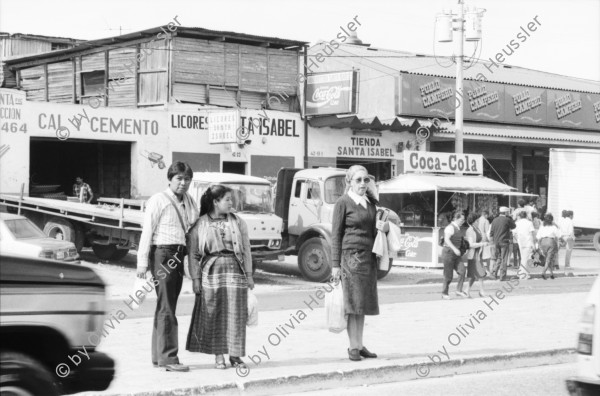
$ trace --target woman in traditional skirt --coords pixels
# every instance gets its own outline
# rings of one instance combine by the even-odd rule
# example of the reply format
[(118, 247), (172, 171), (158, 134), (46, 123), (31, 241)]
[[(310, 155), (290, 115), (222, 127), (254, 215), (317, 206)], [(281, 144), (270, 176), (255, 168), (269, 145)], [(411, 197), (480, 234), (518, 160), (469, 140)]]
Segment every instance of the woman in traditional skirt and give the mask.
[(479, 280), (480, 285), (479, 294), (482, 297), (486, 296), (484, 288), (483, 280), (486, 275), (486, 270), (483, 264), (483, 247), (487, 246), (489, 243), (484, 241), (484, 232), (478, 228), (478, 221), (479, 215), (473, 212), (468, 215), (467, 222), (469, 226), (465, 234), (465, 238), (469, 243), (469, 249), (467, 255), (468, 264), (467, 271), (468, 283), (465, 292), (470, 299), (470, 291), (476, 280)]
[(216, 369), (226, 369), (224, 354), (229, 354), (229, 361), (233, 367), (247, 367), (240, 357), (245, 355), (248, 288), (253, 289), (252, 264), (247, 226), (243, 220), (231, 212), (232, 204), (232, 189), (222, 185), (213, 185), (207, 189), (201, 198), (200, 218), (191, 231), (189, 263), (190, 273), (193, 280), (193, 290), (196, 296), (186, 347), (188, 351), (215, 354)]
[(369, 351), (363, 344), (363, 334), (365, 315), (379, 315), (377, 288), (377, 262), (376, 257), (372, 252), (377, 230), (388, 231), (389, 227), (388, 223), (376, 220), (377, 201), (367, 188), (371, 180), (366, 169), (358, 164), (347, 169), (346, 182), (349, 186), (348, 192), (337, 200), (334, 209), (332, 231), (332, 275), (335, 280), (342, 278), (342, 285), (344, 297), (344, 308), (348, 318), (347, 329), (350, 346), (348, 350), (349, 360), (358, 361), (363, 358), (377, 358), (376, 354)]

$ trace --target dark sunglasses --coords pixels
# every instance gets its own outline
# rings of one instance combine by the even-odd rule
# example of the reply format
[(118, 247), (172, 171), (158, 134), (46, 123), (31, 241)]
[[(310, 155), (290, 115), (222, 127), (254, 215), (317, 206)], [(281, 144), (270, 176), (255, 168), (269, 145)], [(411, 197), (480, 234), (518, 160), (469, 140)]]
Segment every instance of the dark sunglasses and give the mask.
[(364, 181), (365, 185), (366, 184), (370, 183), (371, 179), (372, 178), (366, 177), (364, 178), (359, 178), (353, 179), (358, 183), (362, 183)]

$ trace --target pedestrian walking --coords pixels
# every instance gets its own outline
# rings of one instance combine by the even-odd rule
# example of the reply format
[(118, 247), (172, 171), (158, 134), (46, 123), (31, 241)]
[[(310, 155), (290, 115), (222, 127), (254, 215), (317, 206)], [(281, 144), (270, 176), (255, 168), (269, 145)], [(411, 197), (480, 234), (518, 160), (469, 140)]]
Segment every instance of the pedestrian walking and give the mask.
[(519, 264), (522, 271), (526, 271), (528, 280), (530, 277), (529, 272), (526, 268), (530, 267), (530, 263), (534, 248), (536, 236), (536, 232), (532, 222), (527, 217), (527, 213), (523, 211), (519, 214), (519, 218), (516, 222), (516, 227), (513, 232), (517, 238), (521, 259)]
[(245, 355), (246, 339), (246, 326), (248, 314), (248, 289), (254, 289), (254, 282), (252, 274), (252, 260), (247, 226), (243, 219), (231, 212), (233, 201), (231, 188), (221, 185), (213, 185), (206, 190), (201, 198), (200, 219), (190, 233), (190, 250), (189, 265), (190, 275), (193, 280), (193, 290), (196, 295), (186, 346), (186, 350), (215, 355), (215, 368), (226, 369), (224, 355), (229, 354), (230, 364), (234, 367), (248, 368), (240, 357)]
[(465, 292), (470, 299), (470, 291), (475, 281), (479, 281), (480, 286), (479, 291), (480, 297), (486, 297), (483, 281), (486, 275), (486, 268), (483, 266), (482, 253), (483, 248), (490, 243), (484, 240), (485, 237), (483, 232), (479, 229), (478, 224), (479, 215), (476, 213), (470, 213), (466, 220), (469, 227), (465, 233), (465, 237), (469, 243), (469, 249), (467, 253), (467, 261), (468, 259), (467, 271), (468, 283)]
[(558, 241), (560, 237), (560, 230), (555, 226), (553, 217), (551, 213), (546, 213), (544, 217), (543, 223), (537, 233), (537, 239), (544, 256), (545, 256), (545, 265), (542, 274), (542, 278), (546, 280), (545, 272), (550, 269), (551, 279), (554, 279), (553, 268), (554, 258), (558, 251)]
[(465, 279), (466, 271), (465, 267), (462, 261), (462, 256), (465, 252), (460, 251), (464, 235), (461, 228), (465, 220), (463, 212), (458, 211), (453, 214), (453, 220), (444, 230), (444, 245), (441, 256), (444, 267), (443, 271), (444, 279), (442, 294), (442, 299), (450, 299), (449, 294), (449, 286), (453, 279), (453, 274), (455, 270), (458, 275), (457, 288), (456, 295), (463, 297), (469, 297), (463, 290), (463, 284)]
[(508, 216), (509, 208), (503, 206), (499, 208), (500, 215), (492, 221), (490, 229), (490, 236), (494, 245), (495, 251), (495, 260), (494, 267), (492, 270), (492, 275), (494, 278), (498, 278), (498, 270), (499, 272), (501, 281), (506, 281), (507, 266), (509, 255), (510, 242), (512, 238), (511, 230), (516, 227), (514, 222), (511, 217)]
[(566, 248), (565, 257), (565, 268), (570, 268), (570, 261), (572, 253), (574, 246), (575, 238), (573, 222), (573, 211), (563, 210), (562, 214), (562, 218), (559, 222), (559, 228), (561, 236), (560, 238), (561, 240), (560, 246)]
[(377, 230), (385, 232), (389, 231), (389, 223), (376, 219), (378, 201), (368, 190), (367, 186), (371, 180), (365, 168), (359, 165), (354, 165), (347, 170), (346, 177), (346, 182), (349, 187), (348, 191), (336, 201), (333, 214), (332, 235), (332, 275), (335, 281), (341, 278), (344, 297), (344, 309), (347, 316), (347, 330), (350, 346), (348, 350), (349, 359), (353, 361), (359, 361), (363, 358), (377, 358), (376, 354), (369, 351), (363, 344), (363, 334), (365, 319), (365, 315), (379, 315), (379, 310), (377, 288), (377, 263), (376, 256), (372, 252)]
[(157, 296), (152, 335), (152, 362), (155, 367), (163, 367), (168, 371), (189, 371), (189, 367), (181, 364), (178, 358), (178, 324), (176, 314), (177, 301), (181, 290), (184, 273), (184, 258), (187, 253), (186, 234), (191, 226), (198, 217), (198, 210), (194, 199), (187, 193), (193, 176), (192, 170), (187, 163), (175, 162), (168, 168), (167, 177), (170, 186), (164, 191), (153, 195), (147, 203), (137, 257), (137, 277), (145, 279), (148, 268), (153, 276)]
[[(482, 235), (482, 242), (490, 242), (489, 229), (490, 231), (489, 213), (487, 210), (483, 210), (480, 216), (476, 222), (476, 226), (480, 231)], [(490, 260), (492, 256), (492, 252), (491, 251), (492, 247), (490, 243), (486, 243), (481, 249), (481, 255), (482, 263), (488, 273), (491, 273), (492, 267), (490, 267)]]

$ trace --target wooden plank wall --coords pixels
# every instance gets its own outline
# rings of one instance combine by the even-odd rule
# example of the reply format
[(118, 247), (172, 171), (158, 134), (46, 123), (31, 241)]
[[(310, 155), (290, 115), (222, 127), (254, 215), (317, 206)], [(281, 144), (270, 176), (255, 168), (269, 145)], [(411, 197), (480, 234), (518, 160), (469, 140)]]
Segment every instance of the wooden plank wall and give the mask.
[(72, 103), (73, 93), (73, 77), (72, 62), (68, 60), (61, 62), (48, 64), (48, 99), (50, 102), (63, 103)]
[(116, 49), (109, 51), (109, 69), (107, 93), (108, 93), (108, 105), (112, 107), (136, 107), (136, 93), (135, 89), (136, 67), (136, 48), (134, 46), (124, 48)]
[(44, 66), (42, 65), (21, 70), (21, 84), (22, 88), (26, 93), (26, 99), (33, 101), (45, 101), (45, 87), (46, 85), (44, 71)]

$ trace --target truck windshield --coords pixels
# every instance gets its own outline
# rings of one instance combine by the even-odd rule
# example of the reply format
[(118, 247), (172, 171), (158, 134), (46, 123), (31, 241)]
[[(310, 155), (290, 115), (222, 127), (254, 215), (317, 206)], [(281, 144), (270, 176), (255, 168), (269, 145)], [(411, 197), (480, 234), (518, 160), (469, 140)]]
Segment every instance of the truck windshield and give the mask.
[(233, 190), (233, 207), (237, 212), (256, 213), (273, 213), (272, 196), (271, 185), (247, 184), (225, 184)]
[(16, 219), (12, 220), (5, 220), (4, 222), (9, 230), (13, 235), (15, 239), (47, 238), (47, 236), (36, 226), (28, 219)]
[(326, 203), (334, 204), (345, 192), (346, 186), (345, 180), (345, 176), (341, 175), (339, 176), (335, 176), (327, 179), (324, 184), (324, 199)]

